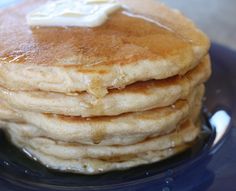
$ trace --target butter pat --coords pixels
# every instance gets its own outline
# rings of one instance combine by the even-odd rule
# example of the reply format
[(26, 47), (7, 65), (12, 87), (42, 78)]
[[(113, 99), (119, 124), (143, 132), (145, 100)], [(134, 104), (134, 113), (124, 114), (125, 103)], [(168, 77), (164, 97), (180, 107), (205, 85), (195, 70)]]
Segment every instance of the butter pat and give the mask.
[(121, 7), (120, 3), (114, 0), (59, 0), (57, 1), (50, 1), (40, 7), (27, 15), (27, 21), (28, 25), (33, 26), (44, 26), (48, 27), (52, 26), (57, 27), (96, 27), (101, 25), (108, 19), (108, 15), (112, 13)]

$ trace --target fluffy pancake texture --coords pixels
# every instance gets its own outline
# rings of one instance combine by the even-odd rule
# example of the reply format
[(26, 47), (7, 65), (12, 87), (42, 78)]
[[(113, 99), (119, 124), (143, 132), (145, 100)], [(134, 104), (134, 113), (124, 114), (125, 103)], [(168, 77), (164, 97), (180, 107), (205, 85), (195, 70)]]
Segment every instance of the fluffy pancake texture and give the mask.
[(115, 145), (124, 145), (133, 144), (142, 141), (148, 137), (153, 136), (159, 136), (170, 132), (177, 128), (178, 125), (188, 117), (191, 113), (195, 112), (196, 114), (190, 117), (195, 121), (200, 111), (202, 96), (204, 92), (204, 87), (202, 86), (197, 88), (189, 97), (188, 100), (181, 100), (168, 107), (160, 108), (155, 109), (143, 112), (129, 113), (111, 117), (102, 117), (90, 118), (74, 117), (28, 112), (14, 110), (8, 106), (4, 107), (21, 115), (21, 118), (16, 118), (17, 121), (21, 120), (27, 123), (32, 124), (41, 129), (33, 131), (34, 134), (37, 131), (42, 136), (47, 136), (53, 139), (64, 141), (86, 144)]
[(47, 167), (61, 171), (88, 174), (96, 174), (103, 173), (113, 170), (122, 170), (140, 165), (153, 163), (163, 160), (186, 150), (196, 141), (201, 131), (200, 116), (205, 88), (204, 84), (211, 75), (211, 64), (208, 52), (210, 44), (208, 38), (189, 20), (175, 10), (170, 9), (158, 1), (150, 0), (118, 0), (122, 3), (123, 8), (110, 15), (108, 19), (103, 25), (94, 28), (68, 27), (38, 27), (30, 28), (26, 22), (26, 15), (48, 0), (26, 0), (17, 5), (0, 11), (0, 127), (9, 137), (14, 144), (31, 155)]
[[(36, 137), (32, 137), (28, 136), (33, 130), (30, 128), (35, 128), (28, 125), (25, 127), (20, 127), (26, 125), (22, 124), (10, 124), (8, 129), (11, 135), (18, 136), (16, 139), (23, 143), (28, 144), (32, 147), (48, 154), (55, 152), (53, 151), (58, 151), (54, 155), (61, 158), (66, 159), (87, 158), (85, 157), (96, 158), (100, 158), (113, 157), (121, 155), (136, 154), (145, 152), (147, 147), (151, 150), (162, 150), (181, 145), (185, 143), (190, 142), (198, 135), (199, 130), (189, 121), (183, 123), (175, 130), (170, 133), (160, 136), (149, 138), (141, 142), (135, 144), (129, 145), (118, 146), (118, 145), (107, 146), (97, 145), (98, 146), (91, 145), (83, 145), (78, 143), (68, 142), (55, 141), (51, 139), (41, 136)], [(25, 132), (29, 130), (29, 133)], [(65, 147), (68, 149), (63, 149)], [(77, 152), (77, 148), (79, 151)], [(24, 135), (29, 134), (26, 136)]]
[(116, 88), (121, 88), (138, 81), (144, 81), (154, 79), (164, 79), (176, 75), (185, 73), (198, 64), (199, 60), (207, 54), (209, 47), (209, 41), (205, 35), (195, 27), (193, 23), (178, 12), (170, 9), (158, 2), (137, 0), (121, 0), (121, 2), (126, 9), (119, 11), (111, 16), (105, 24), (96, 28), (30, 28), (26, 23), (25, 15), (29, 12), (46, 1), (44, 0), (28, 0), (18, 5), (0, 12), (0, 85), (11, 90), (38, 90), (68, 93), (86, 91), (98, 97), (102, 97), (108, 93), (107, 89)]
[(211, 73), (211, 67), (209, 57), (205, 57), (197, 67), (190, 71), (184, 76), (177, 76), (164, 80), (155, 80), (144, 82), (138, 82), (120, 90), (110, 90), (108, 94), (104, 97), (99, 99), (86, 93), (70, 95), (66, 95), (58, 93), (24, 91), (26, 92), (18, 91), (11, 91), (4, 88), (0, 88), (0, 97), (13, 107), (22, 110), (26, 110), (34, 112), (59, 114), (63, 115), (76, 116), (89, 117), (102, 115), (105, 116), (110, 116), (119, 115), (123, 113), (132, 112), (151, 110), (151, 109), (168, 106), (172, 104), (179, 99), (186, 99), (189, 94), (199, 85), (205, 82), (209, 77)]
[[(92, 175), (104, 173), (109, 171), (120, 170), (125, 170), (136, 166), (155, 163), (168, 158), (181, 152), (189, 148), (189, 145), (183, 145), (178, 147), (177, 147), (160, 151), (151, 151), (143, 153), (138, 154), (136, 158), (133, 156), (124, 156), (128, 160), (122, 161), (110, 161), (95, 159), (87, 159), (89, 158), (82, 159), (72, 160), (74, 159), (66, 160), (55, 157), (52, 155), (48, 155), (44, 153), (34, 149), (26, 147), (27, 152), (29, 152), (43, 164), (49, 168), (66, 172), (70, 172), (77, 173)], [(119, 157), (115, 157), (116, 159)]]

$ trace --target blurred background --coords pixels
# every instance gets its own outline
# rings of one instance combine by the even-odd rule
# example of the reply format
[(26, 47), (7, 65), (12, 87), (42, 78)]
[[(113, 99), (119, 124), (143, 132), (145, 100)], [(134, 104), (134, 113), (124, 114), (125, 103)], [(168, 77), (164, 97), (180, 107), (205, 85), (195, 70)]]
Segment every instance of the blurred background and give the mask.
[(225, 45), (236, 50), (236, 0), (160, 0), (164, 3), (168, 5), (173, 8), (179, 9), (186, 15), (194, 21), (204, 32), (208, 34), (212, 41)]

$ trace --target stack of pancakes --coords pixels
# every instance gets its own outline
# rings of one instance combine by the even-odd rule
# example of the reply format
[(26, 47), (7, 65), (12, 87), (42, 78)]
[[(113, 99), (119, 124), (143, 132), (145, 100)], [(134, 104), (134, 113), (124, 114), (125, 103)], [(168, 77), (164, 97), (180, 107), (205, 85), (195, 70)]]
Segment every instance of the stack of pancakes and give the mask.
[(160, 3), (150, 0), (120, 0), (125, 8), (110, 15), (106, 23), (99, 27), (93, 28), (57, 28), (53, 27), (37, 28), (30, 28), (26, 23), (26, 15), (31, 11), (42, 4), (46, 0), (28, 0), (20, 4), (0, 12), (0, 88), (0, 118), (2, 122), (2, 128), (10, 137), (13, 143), (50, 168), (87, 174), (95, 174), (113, 170), (130, 168), (134, 166), (156, 162), (167, 158), (187, 149), (200, 133), (201, 127), (198, 120), (204, 91), (204, 83), (210, 77), (211, 67), (208, 52), (210, 43), (206, 36), (196, 28), (194, 24), (175, 10), (170, 9)]

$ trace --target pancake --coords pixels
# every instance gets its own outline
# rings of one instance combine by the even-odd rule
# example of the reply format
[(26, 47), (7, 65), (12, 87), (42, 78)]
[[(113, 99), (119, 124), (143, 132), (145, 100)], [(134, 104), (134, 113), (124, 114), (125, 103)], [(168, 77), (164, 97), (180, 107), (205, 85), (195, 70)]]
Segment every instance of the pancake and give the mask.
[(211, 73), (211, 66), (209, 57), (205, 57), (199, 65), (182, 77), (178, 76), (163, 80), (155, 80), (144, 82), (138, 82), (128, 86), (124, 89), (118, 90), (110, 90), (108, 94), (104, 97), (99, 99), (86, 93), (82, 93), (73, 95), (67, 95), (59, 93), (37, 91), (33, 92), (11, 91), (0, 87), (0, 98), (7, 102), (12, 107), (22, 110), (43, 113), (50, 113), (73, 116), (91, 117), (94, 116), (110, 116), (119, 115), (123, 113), (132, 112), (144, 111), (171, 105), (179, 99), (186, 99), (189, 94), (198, 86), (206, 81), (209, 77)]
[(9, 124), (7, 130), (14, 138), (16, 140), (23, 145), (29, 146), (39, 151), (67, 160), (71, 159), (84, 158), (90, 157), (91, 158), (104, 158), (120, 156), (126, 155), (133, 154), (143, 153), (148, 150), (162, 150), (177, 146), (193, 141), (199, 133), (199, 128), (196, 128), (190, 121), (186, 121), (180, 125), (177, 129), (168, 134), (156, 137), (152, 137), (145, 140), (136, 144), (119, 146), (115, 145), (111, 146), (91, 145), (84, 145), (76, 143), (70, 142), (65, 142), (57, 141), (41, 136), (33, 137), (27, 136), (36, 128), (30, 125), (20, 124)]
[[(204, 87), (202, 84), (200, 87), (196, 88), (187, 100), (181, 100), (170, 106), (162, 108), (158, 108), (142, 112), (131, 113), (123, 114), (118, 116), (86, 118), (65, 116), (50, 114), (44, 114), (14, 110), (21, 115), (23, 121), (36, 127), (38, 127), (29, 135), (29, 131), (25, 130), (25, 134), (28, 136), (43, 136), (66, 142), (75, 142), (83, 144), (100, 145), (127, 145), (136, 143), (142, 141), (151, 136), (159, 136), (170, 132), (177, 128), (178, 125), (188, 117), (192, 118), (193, 122), (197, 118), (201, 108), (201, 102), (204, 91)], [(3, 108), (5, 104), (1, 104)], [(5, 108), (9, 108), (6, 105)]]
[(184, 145), (182, 146), (173, 148), (161, 151), (153, 151), (149, 152), (141, 153), (135, 158), (132, 156), (128, 156), (126, 161), (118, 161), (114, 162), (110, 161), (94, 159), (87, 159), (68, 160), (64, 160), (50, 155), (46, 155), (46, 154), (28, 147), (25, 148), (25, 151), (35, 158), (44, 165), (49, 168), (65, 172), (79, 173), (82, 174), (92, 175), (104, 173), (111, 171), (118, 170), (125, 170), (136, 166), (145, 165), (161, 161), (177, 154), (185, 150), (191, 146), (187, 145)]
[(3, 121), (7, 121), (22, 122), (23, 120), (20, 114), (11, 109), (4, 104), (5, 103), (0, 100), (0, 119), (2, 122), (0, 123), (4, 124)]
[(201, 59), (206, 56), (209, 49), (209, 40), (193, 23), (178, 12), (170, 9), (158, 2), (153, 0), (120, 0), (125, 9), (118, 11), (110, 16), (107, 22), (100, 27), (92, 28), (55, 28), (51, 27), (35, 28), (30, 28), (26, 23), (26, 15), (47, 0), (28, 0), (18, 5), (4, 10), (0, 12), (0, 20), (1, 24), (0, 29), (0, 85), (10, 90), (43, 91), (49, 91), (66, 93), (86, 91), (98, 97), (102, 97), (107, 94), (109, 89), (118, 88), (123, 88), (128, 85), (138, 81), (145, 81), (155, 79), (165, 79), (177, 75), (183, 75), (198, 64)]
[[(132, 166), (135, 166), (143, 163), (144, 158), (150, 162), (151, 160), (149, 153), (158, 153), (157, 156), (161, 157), (159, 154), (165, 153), (168, 149), (171, 150), (176, 147), (180, 147), (189, 143), (195, 140), (199, 133), (199, 127), (195, 127), (189, 120), (181, 125), (179, 129), (169, 134), (159, 137), (149, 139), (142, 142), (134, 145), (124, 146), (92, 146), (82, 145), (74, 143), (66, 143), (55, 141), (42, 137), (33, 138), (29, 137), (25, 137), (21, 132), (23, 125), (19, 125), (15, 124), (8, 127), (7, 132), (9, 133), (14, 144), (21, 148), (27, 149), (27, 151), (37, 158), (43, 163), (46, 164), (45, 159), (43, 159), (39, 156), (50, 156), (51, 163), (47, 161), (47, 165), (52, 163), (54, 158), (67, 162), (76, 161), (80, 167), (84, 162), (84, 160), (87, 160), (87, 165), (94, 171), (91, 173), (95, 173), (99, 169), (103, 169), (103, 171), (107, 171), (106, 166), (94, 166), (94, 161), (102, 161), (111, 165), (115, 169), (116, 164), (123, 164), (129, 163), (133, 161), (143, 161), (138, 163), (133, 163)], [(62, 168), (64, 169), (69, 169), (68, 164)], [(30, 131), (30, 125), (26, 128)], [(84, 172), (78, 171), (81, 173), (87, 173), (89, 172)], [(155, 154), (151, 156), (155, 158)], [(144, 157), (146, 153), (147, 157)], [(57, 169), (61, 169), (58, 166)], [(167, 157), (171, 155), (167, 155)]]
[(8, 124), (8, 122), (0, 120), (0, 130), (3, 129), (5, 129)]

